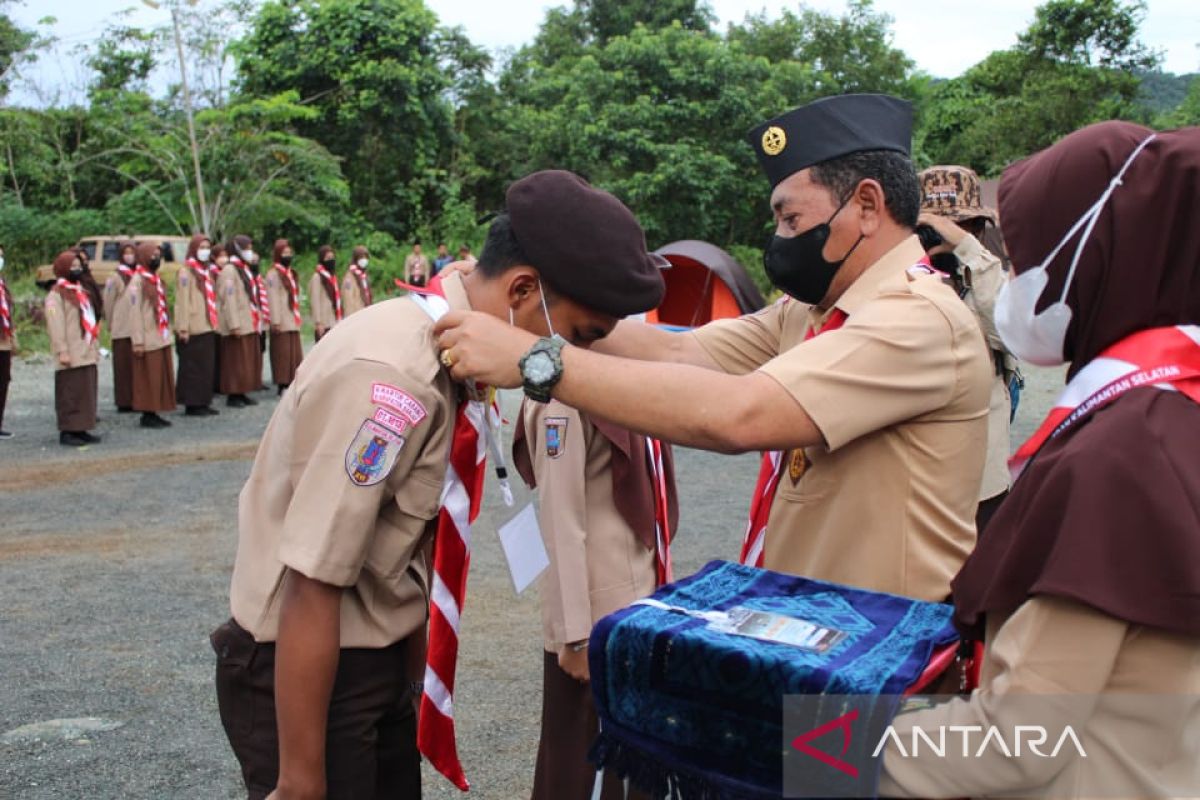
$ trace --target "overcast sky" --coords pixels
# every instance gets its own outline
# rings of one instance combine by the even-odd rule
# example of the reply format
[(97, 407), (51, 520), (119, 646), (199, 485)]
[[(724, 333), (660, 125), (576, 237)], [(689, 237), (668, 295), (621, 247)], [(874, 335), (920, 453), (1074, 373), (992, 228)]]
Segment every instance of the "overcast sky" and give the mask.
[[(1027, 26), (1038, 3), (1030, 0), (876, 0), (874, 7), (893, 16), (894, 43), (915, 60), (919, 68), (937, 77), (954, 77), (993, 50), (1009, 47)], [(70, 47), (95, 37), (115, 13), (136, 6), (133, 23), (149, 26), (165, 20), (166, 11), (154, 11), (133, 0), (18, 0), (8, 12), (28, 27), (47, 15), (58, 19), (49, 31), (63, 42), (52, 57), (45, 57), (32, 73), (33, 81), (46, 90), (83, 84), (83, 73), (69, 53)], [(534, 38), (547, 8), (570, 3), (541, 0), (426, 0), (445, 25), (463, 25), (473, 41), (489, 48), (516, 47)], [(1195, 0), (1151, 0), (1142, 31), (1144, 42), (1164, 53), (1164, 70), (1177, 73), (1200, 72), (1200, 3)], [(782, 8), (797, 8), (799, 3), (765, 2), (761, 0), (709, 0), (722, 30), (729, 23), (743, 20), (746, 14), (766, 10), (769, 16), (776, 17)], [(809, 0), (808, 6), (837, 13), (845, 9), (845, 0)], [(26, 91), (12, 99), (29, 102)]]

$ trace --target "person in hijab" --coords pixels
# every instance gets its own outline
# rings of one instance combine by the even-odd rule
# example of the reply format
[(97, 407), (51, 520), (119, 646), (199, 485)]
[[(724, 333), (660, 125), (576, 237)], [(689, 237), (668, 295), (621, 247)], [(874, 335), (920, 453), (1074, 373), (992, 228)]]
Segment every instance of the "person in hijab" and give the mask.
[(302, 315), (300, 310), (299, 281), (297, 273), (293, 268), (294, 251), (287, 239), (278, 239), (273, 246), (274, 264), (265, 277), (267, 298), (270, 311), (270, 356), (273, 380), (280, 395), (294, 381), (295, 373), (303, 358), (303, 346), (301, 340)]
[(914, 728), (936, 731), (940, 726), (995, 726), (1009, 743), (1014, 725), (1040, 724), (1053, 746), (1069, 726), (1077, 738), (1054, 757), (1008, 757), (996, 744), (941, 758), (901, 754), (893, 741), (885, 753), (880, 795), (922, 797), (1005, 795), (1069, 797), (1194, 797), (1200, 785), (1195, 733), (1200, 729), (1200, 339), (1200, 229), (1194, 218), (1200, 203), (1200, 127), (1159, 133), (1128, 122), (1105, 122), (1082, 129), (1005, 171), (998, 198), (1015, 273), (997, 298), (996, 323), (1006, 345), (1019, 359), (1043, 366), (1070, 363), (1067, 386), (1042, 426), (1009, 462), (1020, 474), (977, 547), (953, 582), (956, 622), (967, 632), (987, 631), (981, 686), (970, 697), (895, 718), (896, 740), (907, 743)]
[(82, 263), (76, 251), (68, 250), (58, 255), (53, 263), (56, 282), (44, 301), (46, 324), (55, 360), (55, 405), (61, 445), (77, 447), (99, 442), (100, 437), (89, 432), (97, 423), (97, 365), (99, 358), (99, 325), (97, 312), (90, 295), (82, 284), (83, 270)]
[(120, 246), (117, 268), (113, 275), (107, 280), (103, 290), (104, 317), (108, 320), (111, 338), (113, 387), (115, 404), (119, 413), (131, 413), (133, 409), (133, 355), (131, 335), (133, 308), (125, 299), (126, 291), (135, 274), (137, 263), (137, 245), (133, 242), (125, 242)]
[(367, 271), (369, 260), (369, 253), (365, 246), (360, 245), (353, 248), (351, 260), (342, 285), (342, 293), (344, 308), (344, 315), (348, 316), (372, 304), (373, 300), (371, 287)]
[[(254, 277), (255, 287), (255, 302), (258, 308), (259, 316), (259, 346), (258, 373), (262, 375), (263, 359), (267, 351), (268, 332), (271, 326), (271, 320), (269, 300), (265, 279), (261, 272), (261, 257), (255, 250), (251, 255), (249, 264)], [(266, 390), (265, 380), (260, 380), (258, 390)]]
[(145, 242), (137, 247), (137, 270), (126, 291), (132, 309), (131, 336), (134, 357), (133, 374), (133, 409), (142, 413), (140, 424), (143, 428), (158, 429), (170, 427), (171, 423), (157, 413), (174, 410), (176, 406), (176, 391), (173, 360), (171, 349), (174, 339), (169, 318), (166, 286), (159, 273), (162, 260), (162, 249), (157, 243)]
[(102, 292), (90, 269), (90, 258), (86, 249), (80, 245), (72, 249), (80, 259), (83, 271), (80, 282), (88, 293), (99, 319), (104, 319)]
[(11, 379), (11, 364), (12, 352), (17, 344), (15, 324), (15, 307), (11, 292), (3, 278), (4, 250), (0, 245), (0, 440), (13, 438), (13, 434), (3, 429), (3, 421), (7, 398), (8, 389)]
[(211, 242), (204, 234), (195, 234), (189, 244), (184, 266), (177, 272), (175, 300), (176, 345), (179, 356), (179, 367), (176, 388), (176, 400), (185, 407), (187, 416), (212, 416), (220, 413), (211, 407), (213, 397), (213, 376), (217, 347), (218, 309), (216, 299), (216, 286), (210, 270)]
[(213, 248), (212, 258), (220, 270), (217, 288), (221, 356), (220, 392), (227, 395), (227, 406), (233, 408), (257, 405), (257, 401), (249, 396), (249, 392), (256, 390), (261, 382), (260, 352), (258, 342), (259, 317), (255, 300), (255, 281), (249, 266), (241, 256), (250, 250), (249, 237), (236, 237), (229, 249), (221, 245)]
[(336, 253), (330, 245), (323, 245), (317, 251), (317, 266), (309, 285), (309, 297), (314, 326), (314, 340), (319, 341), (343, 316), (342, 298), (336, 273)]

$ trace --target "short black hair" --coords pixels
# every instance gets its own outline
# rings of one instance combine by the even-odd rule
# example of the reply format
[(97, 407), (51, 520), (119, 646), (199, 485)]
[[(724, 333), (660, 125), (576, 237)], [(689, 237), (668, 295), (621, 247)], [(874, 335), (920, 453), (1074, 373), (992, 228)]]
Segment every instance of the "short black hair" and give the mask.
[(814, 183), (828, 188), (835, 196), (839, 203), (843, 202), (862, 180), (873, 179), (881, 185), (885, 196), (886, 208), (898, 224), (911, 228), (916, 226), (920, 208), (920, 187), (915, 168), (909, 158), (896, 151), (872, 150), (853, 153), (814, 165), (810, 173)]
[(490, 225), (482, 251), (478, 258), (477, 268), (485, 277), (494, 277), (510, 267), (521, 265), (532, 265), (517, 240), (508, 213), (498, 214)]

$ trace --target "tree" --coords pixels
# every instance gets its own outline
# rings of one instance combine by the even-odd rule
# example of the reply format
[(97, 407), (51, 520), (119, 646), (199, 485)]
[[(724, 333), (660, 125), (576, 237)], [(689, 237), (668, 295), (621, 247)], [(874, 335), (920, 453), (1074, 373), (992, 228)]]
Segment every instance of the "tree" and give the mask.
[[(38, 50), (48, 46), (52, 40), (35, 32), (18, 26), (2, 9), (11, 4), (13, 0), (0, 0), (0, 102), (6, 97), (22, 66), (36, 59)], [(41, 23), (47, 24), (55, 22), (52, 17), (42, 18)]]

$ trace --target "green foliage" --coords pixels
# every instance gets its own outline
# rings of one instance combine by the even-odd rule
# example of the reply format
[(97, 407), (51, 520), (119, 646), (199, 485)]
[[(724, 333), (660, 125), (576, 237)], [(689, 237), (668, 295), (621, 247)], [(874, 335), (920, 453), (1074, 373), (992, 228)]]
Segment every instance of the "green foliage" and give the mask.
[(55, 212), (39, 210), (6, 202), (0, 204), (0, 243), (4, 244), (6, 263), (4, 273), (7, 278), (31, 275), (37, 266), (49, 262), (58, 254), (84, 236), (107, 232), (112, 223), (103, 210), (79, 209)]
[(1137, 74), (1139, 82), (1137, 98), (1138, 106), (1153, 115), (1168, 114), (1184, 102), (1195, 79), (1200, 77), (1200, 73), (1180, 75), (1158, 71), (1142, 71)]
[(1190, 87), (1187, 94), (1175, 109), (1159, 117), (1155, 122), (1160, 128), (1174, 128), (1200, 125), (1200, 74), (1191, 79)]
[[(6, 96), (11, 87), (12, 80), (21, 64), (32, 57), (34, 48), (39, 44), (39, 38), (35, 32), (20, 27), (6, 14), (0, 12), (0, 101)], [(0, 9), (11, 4), (12, 0), (0, 0)]]

